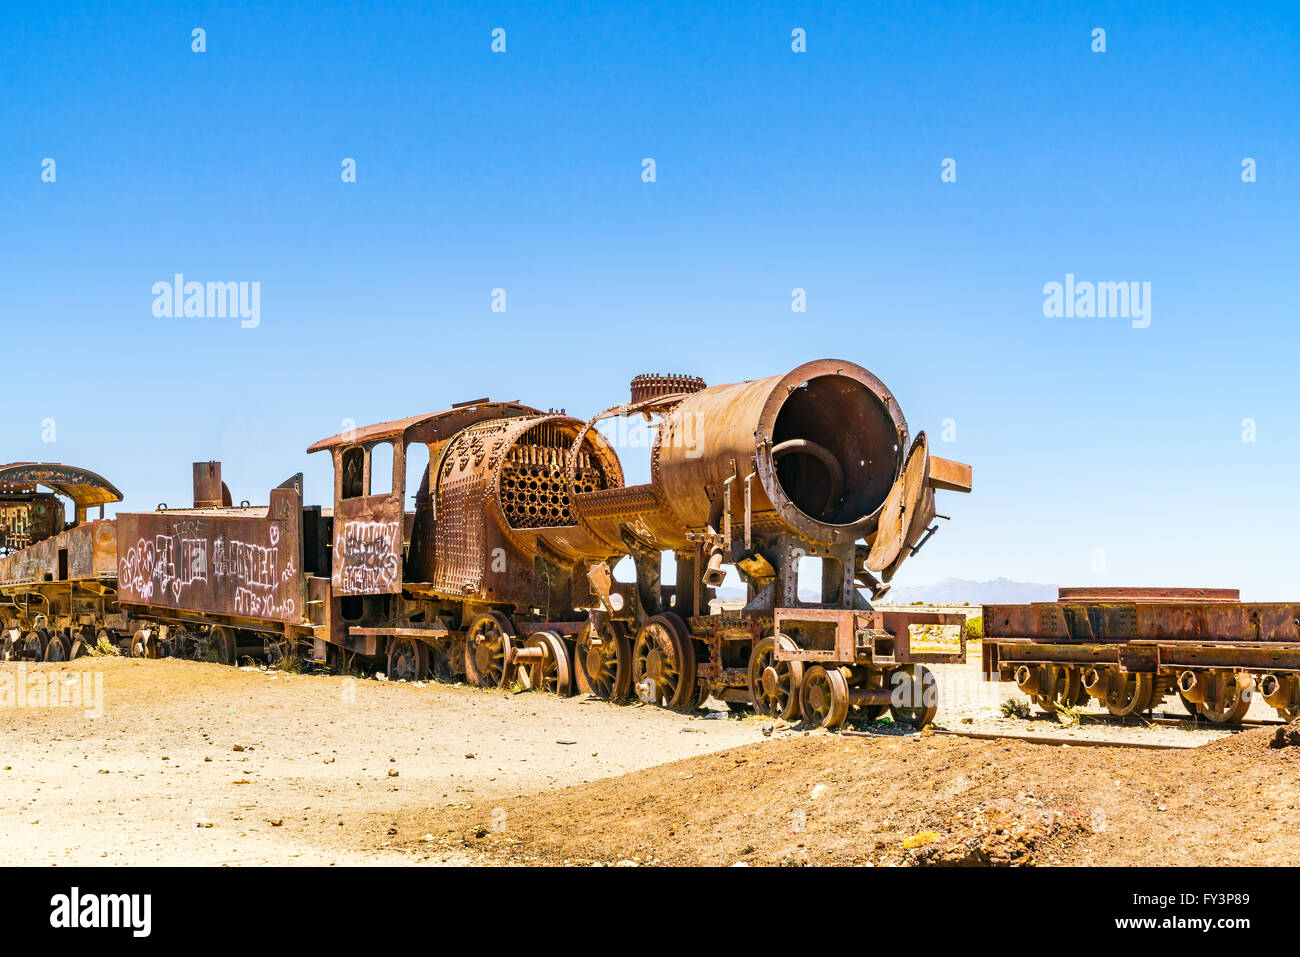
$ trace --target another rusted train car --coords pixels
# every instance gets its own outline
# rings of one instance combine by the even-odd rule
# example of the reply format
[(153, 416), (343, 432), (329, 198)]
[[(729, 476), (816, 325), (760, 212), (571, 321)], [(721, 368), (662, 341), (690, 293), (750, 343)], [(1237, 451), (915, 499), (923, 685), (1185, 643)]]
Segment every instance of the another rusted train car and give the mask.
[[(0, 468), (0, 660), (30, 659), (60, 661), (75, 657), (95, 641), (96, 629), (123, 624), (115, 602), (117, 559), (114, 522), (103, 518), (105, 506), (122, 500), (122, 494), (104, 478), (87, 470), (51, 463), (14, 463)], [(98, 520), (88, 518), (91, 508), (99, 508)]]
[(1220, 725), (1241, 722), (1256, 693), (1287, 722), (1300, 717), (1300, 603), (1241, 603), (1237, 590), (1194, 588), (1061, 588), (1056, 602), (984, 606), (983, 672), (986, 680), (1012, 681), (1041, 708), (1052, 713), (1061, 706), (1076, 707), (1094, 698), (1112, 714), (1121, 717), (1149, 713), (1170, 695), (1177, 695), (1188, 712)]

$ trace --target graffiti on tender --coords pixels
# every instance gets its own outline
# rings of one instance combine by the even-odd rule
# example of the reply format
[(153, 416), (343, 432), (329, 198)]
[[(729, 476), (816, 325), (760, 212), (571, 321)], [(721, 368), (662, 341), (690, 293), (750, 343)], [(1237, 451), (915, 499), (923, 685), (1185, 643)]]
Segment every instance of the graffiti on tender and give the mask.
[(296, 571), (295, 556), (281, 549), (281, 529), (275, 523), (264, 527), (265, 543), (250, 542), (234, 535), (228, 523), (216, 529), (201, 521), (175, 522), (170, 533), (140, 537), (134, 546), (127, 548), (120, 561), (119, 582), (126, 600), (183, 607), (229, 607), (234, 614), (247, 617), (289, 620), (295, 615), (298, 605), (292, 596)]
[(388, 591), (399, 579), (401, 572), (398, 550), (398, 523), (352, 520), (344, 523), (337, 537), (336, 560), (342, 587), (350, 593), (378, 593)]

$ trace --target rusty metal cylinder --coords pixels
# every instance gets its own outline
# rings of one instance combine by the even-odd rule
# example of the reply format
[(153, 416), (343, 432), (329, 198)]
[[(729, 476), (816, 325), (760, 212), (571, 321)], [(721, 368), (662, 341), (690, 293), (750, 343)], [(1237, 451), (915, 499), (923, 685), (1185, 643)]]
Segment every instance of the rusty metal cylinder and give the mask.
[(1299, 681), (1295, 675), (1284, 675), (1266, 674), (1259, 679), (1258, 690), (1267, 705), (1279, 709), (1288, 710), (1294, 707), (1300, 687), (1296, 687)]
[(193, 463), (194, 508), (219, 508), (230, 502), (222, 480), (222, 464), (216, 461)]
[(1092, 698), (1103, 700), (1108, 696), (1108, 687), (1107, 674), (1102, 670), (1094, 667), (1084, 668), (1081, 674), (1081, 682), (1084, 689)]
[(1189, 670), (1185, 670), (1179, 674), (1177, 681), (1178, 691), (1187, 701), (1196, 704), (1205, 702), (1208, 694), (1208, 685), (1205, 673), (1199, 673)]
[(893, 394), (874, 375), (858, 365), (840, 360), (815, 360), (784, 374), (753, 381), (710, 387), (687, 397), (666, 414), (655, 443), (651, 483), (681, 529), (717, 531), (709, 521), (723, 510), (734, 528), (744, 520), (747, 484), (751, 523), (785, 528), (812, 541), (830, 544), (851, 542), (873, 533), (890, 487), (901, 472), (908, 440), (908, 428)]
[(1014, 671), (1014, 680), (1020, 690), (1028, 695), (1035, 695), (1041, 692), (1039, 673), (1037, 669), (1022, 664)]

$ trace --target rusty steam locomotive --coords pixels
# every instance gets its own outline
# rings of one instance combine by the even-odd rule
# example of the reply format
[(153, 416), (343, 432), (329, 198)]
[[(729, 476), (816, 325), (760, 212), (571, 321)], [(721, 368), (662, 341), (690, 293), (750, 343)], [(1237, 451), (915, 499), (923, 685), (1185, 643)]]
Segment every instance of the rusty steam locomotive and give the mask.
[[(924, 432), (911, 439), (897, 400), (875, 376), (849, 362), (819, 359), (779, 376), (710, 388), (692, 377), (645, 375), (634, 379), (630, 399), (587, 421), (510, 402), (472, 401), (445, 411), (353, 430), (310, 446), (333, 459), (333, 507), (304, 504), (301, 473), (271, 491), (268, 506), (235, 505), (216, 462), (195, 464), (193, 507), (102, 517), (122, 493), (94, 472), (31, 462), (0, 468), (0, 658), (60, 661), (108, 641), (140, 657), (175, 655), (234, 662), (244, 655), (277, 657), (295, 652), (322, 664), (354, 658), (385, 668), (390, 679), (465, 678), (481, 687), (516, 683), (565, 695), (580, 689), (614, 701), (637, 696), (673, 709), (690, 709), (709, 696), (827, 727), (839, 726), (853, 707), (925, 724), (935, 715), (935, 688), (925, 663), (965, 657), (912, 650), (910, 625), (961, 624), (960, 616), (875, 611), (863, 591), (880, 597), (901, 563), (934, 532), (935, 489), (970, 491), (971, 468), (930, 455)], [(648, 484), (628, 486), (602, 422), (635, 415), (658, 421)], [(719, 610), (709, 604), (730, 565), (747, 591), (743, 607)], [(407, 459), (416, 450), (428, 456), (416, 488), (407, 488)], [(799, 592), (800, 564), (822, 566), (816, 588)], [(636, 581), (616, 582), (612, 566), (630, 556)], [(676, 560), (671, 583), (661, 573), (666, 552)]]

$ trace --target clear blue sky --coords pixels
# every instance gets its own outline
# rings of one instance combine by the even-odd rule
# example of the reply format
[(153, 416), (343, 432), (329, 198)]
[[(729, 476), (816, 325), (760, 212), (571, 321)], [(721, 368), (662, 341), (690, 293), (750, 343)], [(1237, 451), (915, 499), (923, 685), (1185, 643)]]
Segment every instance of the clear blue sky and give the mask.
[[(781, 372), (808, 358), (840, 356), (870, 367), (894, 390), (914, 431), (955, 419), (958, 440), (935, 451), (975, 465), (975, 494), (940, 496), (951, 520), (899, 579), (912, 585), (951, 576), (1072, 583), (1235, 585), (1257, 600), (1300, 597), (1299, 441), (1300, 15), (1295, 4), (984, 4), (478, 4), (421, 3), (345, 8), (342, 4), (6, 5), (0, 43), (0, 298), (6, 378), (0, 459), (61, 460), (99, 470), (126, 491), (131, 509), (188, 500), (191, 460), (221, 458), (236, 497), (265, 502), (267, 488), (304, 469), (311, 499), (328, 498), (328, 462), (303, 450), (350, 418), (364, 425), (487, 394), (588, 415), (620, 399), (638, 371), (683, 371), (720, 383)], [(178, 272), (193, 280), (261, 282), (261, 327), (245, 330), (234, 320), (155, 319), (151, 287)], [(1152, 283), (1152, 322), (1044, 318), (1042, 285), (1065, 278)], [(792, 288), (807, 290), (807, 313), (791, 313)], [(356, 158), (357, 183), (341, 182), (342, 158)], [(506, 29), (507, 52), (491, 53), (491, 30)], [(1242, 183), (1242, 158), (1256, 159), (1257, 183)], [(957, 182), (940, 182), (944, 158), (957, 160)], [(806, 30), (807, 53), (791, 52), (793, 28)], [(642, 158), (656, 159), (657, 182), (642, 182)], [(507, 290), (507, 313), (490, 311), (496, 287)], [(206, 53), (191, 52), (193, 28), (206, 30)], [(1090, 50), (1095, 27), (1106, 29), (1106, 53)], [(56, 182), (41, 182), (43, 158), (56, 160)], [(1256, 420), (1257, 441), (1241, 441), (1245, 418)], [(51, 417), (57, 441), (40, 441)]]

